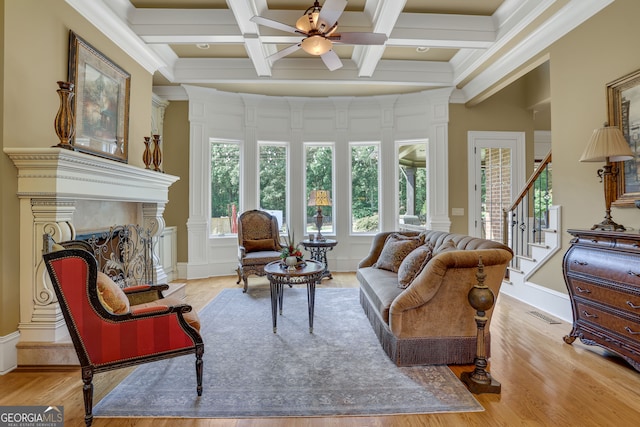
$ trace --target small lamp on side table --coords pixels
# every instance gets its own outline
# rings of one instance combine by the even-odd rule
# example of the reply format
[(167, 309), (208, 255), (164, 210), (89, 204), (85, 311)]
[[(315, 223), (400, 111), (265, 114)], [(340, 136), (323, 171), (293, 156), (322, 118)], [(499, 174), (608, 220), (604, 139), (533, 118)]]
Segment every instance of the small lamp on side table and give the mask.
[(603, 128), (595, 129), (587, 146), (580, 159), (580, 162), (605, 162), (604, 167), (596, 172), (604, 184), (605, 208), (605, 216), (602, 222), (594, 225), (591, 230), (620, 231), (624, 231), (627, 229), (622, 225), (618, 224), (613, 221), (611, 215), (611, 205), (615, 195), (613, 194), (615, 190), (614, 184), (617, 180), (618, 170), (617, 166), (613, 162), (618, 162), (633, 159), (634, 155), (621, 130), (618, 127), (605, 125)]
[(323, 223), (324, 218), (322, 212), (322, 206), (332, 206), (330, 196), (330, 192), (327, 190), (312, 190), (309, 195), (308, 206), (317, 206), (317, 211), (315, 215), (314, 214), (315, 223), (317, 230), (316, 240), (320, 241), (325, 240), (321, 233), (321, 230)]

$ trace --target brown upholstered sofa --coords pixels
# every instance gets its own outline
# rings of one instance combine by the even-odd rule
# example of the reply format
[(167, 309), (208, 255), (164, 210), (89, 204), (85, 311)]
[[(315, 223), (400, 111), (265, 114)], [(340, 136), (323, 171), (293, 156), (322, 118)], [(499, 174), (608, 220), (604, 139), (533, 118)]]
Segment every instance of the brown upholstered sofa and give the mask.
[[(498, 242), (457, 234), (435, 231), (421, 232), (426, 246), (433, 256), (421, 268), (405, 289), (400, 288), (398, 273), (376, 266), (386, 241), (392, 232), (383, 232), (375, 236), (368, 256), (359, 263), (357, 277), (360, 284), (360, 302), (385, 351), (397, 366), (429, 364), (472, 364), (476, 353), (477, 328), (474, 318), (476, 313), (467, 300), (468, 291), (477, 283), (478, 262), (481, 256), (486, 276), (485, 283), (497, 297), (507, 266), (513, 255), (510, 248)], [(489, 320), (485, 328), (486, 356), (490, 356), (490, 338), (489, 331), (492, 309), (486, 313)], [(396, 232), (396, 239), (419, 236), (417, 232)], [(405, 269), (399, 271), (405, 279)]]

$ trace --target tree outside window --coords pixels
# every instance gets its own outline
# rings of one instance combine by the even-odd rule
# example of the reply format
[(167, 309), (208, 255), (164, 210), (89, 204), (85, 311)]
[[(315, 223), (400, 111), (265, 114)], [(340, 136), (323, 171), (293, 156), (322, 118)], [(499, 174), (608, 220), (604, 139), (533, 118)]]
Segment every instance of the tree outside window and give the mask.
[(374, 233), (379, 231), (379, 145), (370, 143), (364, 144), (360, 143), (356, 144), (351, 145), (351, 229), (352, 233)]
[[(333, 145), (329, 144), (307, 144), (305, 148), (306, 168), (306, 202), (312, 190), (328, 190), (333, 199)], [(334, 233), (334, 211), (333, 206), (321, 206), (324, 219), (322, 227), (322, 233)], [(317, 210), (317, 206), (307, 206), (306, 215), (306, 233), (309, 234), (317, 231), (314, 219)]]
[(211, 235), (224, 235), (237, 233), (237, 213), (239, 208), (240, 190), (240, 142), (219, 141), (214, 140), (210, 141), (211, 163)]
[(287, 198), (289, 193), (287, 190), (288, 181), (287, 176), (288, 167), (287, 156), (287, 147), (285, 143), (273, 143), (259, 142), (259, 162), (260, 208), (267, 211), (278, 218), (278, 223), (281, 231), (284, 232), (287, 221)]

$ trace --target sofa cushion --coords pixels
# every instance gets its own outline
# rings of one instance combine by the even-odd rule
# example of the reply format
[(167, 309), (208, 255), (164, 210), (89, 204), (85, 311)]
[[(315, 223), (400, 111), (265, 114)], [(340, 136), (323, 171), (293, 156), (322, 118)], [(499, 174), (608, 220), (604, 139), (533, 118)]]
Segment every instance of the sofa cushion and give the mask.
[(440, 246), (434, 249), (434, 255), (437, 255), (441, 253), (446, 252), (453, 250), (458, 250), (457, 246), (456, 246), (454, 241), (450, 240), (448, 240), (440, 245)]
[(430, 243), (426, 243), (413, 250), (409, 255), (407, 255), (400, 265), (398, 272), (398, 287), (402, 289), (406, 289), (418, 274), (422, 271), (424, 267), (431, 259), (433, 255), (433, 245)]
[(129, 312), (130, 308), (129, 301), (124, 292), (109, 276), (102, 272), (97, 272), (97, 282), (98, 298), (105, 309), (111, 313), (116, 314), (124, 314)]
[(394, 233), (388, 236), (385, 242), (382, 250), (374, 266), (376, 268), (391, 271), (397, 273), (400, 266), (405, 257), (415, 249), (424, 243), (424, 236), (420, 235), (416, 236), (404, 236), (400, 234)]
[(404, 291), (397, 286), (397, 274), (389, 271), (372, 267), (358, 268), (357, 277), (361, 288), (368, 297), (372, 304), (379, 313), (383, 321), (388, 324), (389, 320), (389, 312), (391, 304), (399, 294)]

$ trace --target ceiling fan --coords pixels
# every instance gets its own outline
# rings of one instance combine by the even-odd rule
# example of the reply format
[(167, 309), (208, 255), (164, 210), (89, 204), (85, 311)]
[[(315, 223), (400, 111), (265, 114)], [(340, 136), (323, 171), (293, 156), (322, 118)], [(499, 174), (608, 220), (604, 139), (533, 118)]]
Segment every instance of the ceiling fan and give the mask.
[(272, 61), (282, 58), (300, 49), (314, 56), (320, 56), (327, 68), (331, 71), (341, 68), (343, 64), (338, 56), (332, 49), (334, 43), (357, 45), (383, 45), (387, 39), (386, 34), (376, 33), (350, 32), (337, 33), (338, 24), (337, 20), (343, 12), (347, 4), (347, 0), (326, 0), (322, 7), (317, 0), (296, 22), (295, 27), (259, 16), (252, 16), (251, 21), (257, 24), (284, 31), (303, 35), (301, 42), (290, 46), (268, 57)]

